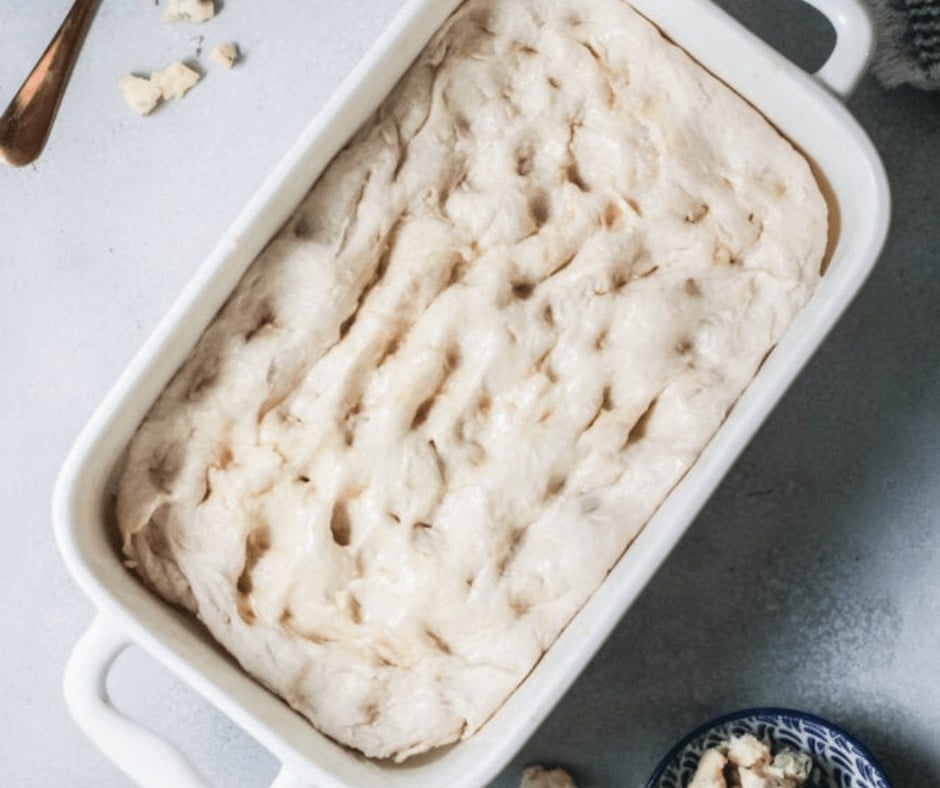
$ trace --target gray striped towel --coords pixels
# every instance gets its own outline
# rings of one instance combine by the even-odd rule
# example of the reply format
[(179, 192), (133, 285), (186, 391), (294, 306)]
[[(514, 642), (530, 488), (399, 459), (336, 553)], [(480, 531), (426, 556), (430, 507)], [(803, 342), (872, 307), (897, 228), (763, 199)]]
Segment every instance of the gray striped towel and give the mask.
[(925, 89), (940, 89), (940, 0), (872, 0), (879, 29), (879, 45), (874, 64), (874, 73), (886, 87), (893, 87), (906, 83)]

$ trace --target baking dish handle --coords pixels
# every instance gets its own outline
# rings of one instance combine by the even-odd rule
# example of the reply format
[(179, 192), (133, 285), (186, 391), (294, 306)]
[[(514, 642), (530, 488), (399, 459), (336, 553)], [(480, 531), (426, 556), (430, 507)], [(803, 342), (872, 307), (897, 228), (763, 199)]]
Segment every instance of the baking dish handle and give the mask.
[(836, 31), (836, 44), (826, 63), (816, 72), (815, 77), (837, 95), (844, 99), (848, 98), (867, 69), (874, 51), (875, 41), (875, 31), (874, 24), (866, 3), (861, 0), (803, 0), (827, 17)]
[[(76, 644), (67, 662), (64, 678), (64, 692), (67, 705), (76, 723), (98, 748), (120, 769), (137, 784), (146, 787), (171, 785), (175, 788), (208, 788), (208, 783), (181, 751), (152, 732), (123, 715), (112, 704), (106, 687), (107, 677), (115, 660), (133, 641), (100, 613)], [(310, 784), (298, 778), (283, 765), (270, 788), (310, 788)]]
[(143, 786), (172, 785), (178, 788), (208, 788), (206, 782), (186, 757), (172, 745), (120, 713), (111, 702), (106, 685), (107, 677), (115, 660), (132, 642), (120, 629), (99, 614), (74, 647), (66, 666), (64, 678), (64, 695), (72, 717), (81, 729), (110, 760), (137, 784)]

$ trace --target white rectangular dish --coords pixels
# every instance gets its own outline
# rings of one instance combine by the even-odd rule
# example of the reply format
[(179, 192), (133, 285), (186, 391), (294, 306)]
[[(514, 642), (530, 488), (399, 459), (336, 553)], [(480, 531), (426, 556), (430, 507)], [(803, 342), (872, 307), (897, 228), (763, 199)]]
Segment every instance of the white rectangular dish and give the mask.
[(525, 742), (585, 666), (671, 550), (713, 490), (852, 299), (874, 265), (888, 229), (889, 195), (884, 171), (870, 141), (836, 97), (848, 95), (867, 65), (874, 33), (860, 0), (812, 0), (833, 22), (839, 37), (834, 52), (819, 74), (810, 77), (752, 35), (707, 0), (632, 0), (632, 4), (707, 68), (753, 104), (813, 161), (830, 199), (832, 247), (826, 276), (686, 477), (675, 488), (601, 586), (497, 714), (472, 738), (397, 766), (365, 759), (327, 739), (283, 702), (246, 675), (195, 622), (150, 592), (121, 564), (113, 520), (113, 485), (126, 447), (136, 427), (253, 260), (290, 215), (330, 160), (371, 114), (460, 0), (407, 0), (400, 14), (305, 132), (234, 223), (93, 416), (76, 443), (60, 474), (52, 506), (59, 548), (71, 573), (102, 613), (77, 645), (66, 669), (65, 696), (77, 723), (120, 768), (141, 785), (205, 785), (184, 756), (113, 709), (104, 686), (111, 661), (131, 642), (145, 648), (272, 751), (285, 764), (277, 785), (362, 786), (473, 786), (488, 782)]

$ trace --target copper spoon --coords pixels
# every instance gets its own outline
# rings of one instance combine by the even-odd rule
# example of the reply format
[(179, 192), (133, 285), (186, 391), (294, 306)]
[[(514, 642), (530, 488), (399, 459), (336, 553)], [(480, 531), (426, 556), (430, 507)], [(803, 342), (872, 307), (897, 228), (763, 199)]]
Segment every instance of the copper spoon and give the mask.
[(34, 161), (41, 153), (47, 140), (61, 100), (95, 9), (99, 0), (76, 0), (55, 36), (0, 119), (0, 161), (13, 166), (24, 166)]

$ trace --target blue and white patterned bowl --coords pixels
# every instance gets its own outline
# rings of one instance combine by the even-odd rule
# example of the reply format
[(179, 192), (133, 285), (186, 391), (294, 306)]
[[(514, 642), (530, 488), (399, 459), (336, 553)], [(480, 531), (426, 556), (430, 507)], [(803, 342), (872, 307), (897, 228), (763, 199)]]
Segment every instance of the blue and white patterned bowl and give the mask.
[(811, 714), (780, 708), (755, 708), (741, 711), (719, 717), (698, 728), (679, 742), (661, 762), (648, 782), (646, 788), (685, 788), (692, 779), (702, 753), (735, 735), (749, 733), (770, 744), (772, 749), (787, 748), (805, 752), (811, 756), (819, 775), (818, 781), (807, 784), (813, 788), (891, 788), (889, 781), (871, 753), (853, 737), (837, 726)]

